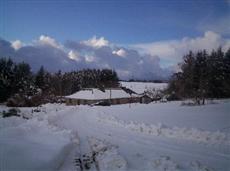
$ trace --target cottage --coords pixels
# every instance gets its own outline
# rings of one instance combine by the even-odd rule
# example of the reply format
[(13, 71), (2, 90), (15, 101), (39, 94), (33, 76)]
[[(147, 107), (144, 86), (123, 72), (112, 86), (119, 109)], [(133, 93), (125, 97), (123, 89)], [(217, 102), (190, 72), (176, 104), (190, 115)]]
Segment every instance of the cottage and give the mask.
[(137, 103), (145, 103), (146, 101), (146, 97), (141, 96), (136, 94), (130, 94), (120, 88), (112, 88), (106, 89), (103, 91), (96, 88), (89, 88), (87, 89), (83, 89), (71, 95), (65, 97), (67, 106), (68, 105), (88, 105), (95, 104), (100, 102), (104, 102), (113, 105), (118, 104)]

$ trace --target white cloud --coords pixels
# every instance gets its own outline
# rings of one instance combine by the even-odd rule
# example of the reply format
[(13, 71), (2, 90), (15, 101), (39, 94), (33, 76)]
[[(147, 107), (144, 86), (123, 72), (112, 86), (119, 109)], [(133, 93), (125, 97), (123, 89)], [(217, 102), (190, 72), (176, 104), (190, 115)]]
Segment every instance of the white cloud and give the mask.
[[(20, 51), (16, 51), (12, 48), (9, 48), (9, 46), (14, 46), (14, 48), (20, 48), (22, 43), (19, 41), (17, 41), (10, 43), (7, 41), (0, 39), (0, 55), (5, 56), (9, 55), (14, 56), (17, 61), (24, 61), (30, 64), (32, 69), (35, 71), (42, 65), (48, 70), (53, 72), (58, 70), (67, 71), (86, 68), (108, 68), (115, 69), (121, 79), (128, 79), (132, 78), (137, 79), (154, 79), (165, 78), (170, 74), (163, 72), (166, 71), (159, 66), (159, 58), (149, 55), (145, 54), (141, 54), (134, 49), (128, 49), (119, 45), (109, 44), (108, 41), (103, 38), (93, 38), (86, 41), (73, 41), (67, 45), (63, 45), (59, 43), (54, 39), (48, 36), (41, 35), (38, 39), (33, 42), (23, 46), (26, 48), (21, 48)], [(82, 43), (87, 41), (91, 46)]]
[(68, 56), (69, 58), (74, 60), (79, 61), (81, 60), (80, 56), (76, 51), (70, 50), (68, 54)]
[(125, 57), (127, 54), (125, 50), (124, 49), (120, 49), (116, 51), (115, 49), (112, 53), (113, 54), (115, 54), (121, 57)]
[(61, 48), (61, 47), (56, 41), (56, 40), (48, 36), (43, 35), (42, 34), (39, 38), (38, 42), (43, 45), (47, 45), (57, 48)]
[(97, 38), (98, 37), (94, 36), (90, 39), (82, 42), (82, 43), (88, 46), (94, 47), (95, 48), (99, 48), (104, 46), (108, 46), (109, 45), (109, 41), (107, 40), (103, 37), (101, 37), (97, 39)]
[(90, 55), (85, 55), (85, 61), (91, 63), (91, 62), (95, 62), (95, 60), (96, 60), (94, 56)]
[(211, 31), (206, 31), (202, 37), (198, 37), (194, 38), (185, 37), (180, 40), (173, 40), (156, 42), (150, 43), (131, 45), (131, 47), (133, 47), (140, 51), (142, 53), (148, 53), (152, 55), (152, 56), (157, 55), (162, 61), (166, 61), (169, 64), (174, 64), (174, 65), (181, 61), (183, 56), (191, 50), (196, 51), (205, 49), (209, 52), (214, 49), (219, 48), (217, 47), (222, 46), (225, 51), (229, 47), (230, 43), (230, 39), (228, 39), (221, 37), (221, 35)]
[(15, 50), (16, 50), (20, 49), (23, 45), (23, 44), (20, 40), (16, 40), (12, 42), (11, 45)]
[[(7, 43), (7, 41), (2, 40), (3, 43), (0, 43), (0, 54), (3, 56), (16, 56), (18, 61), (20, 58), (22, 61), (29, 62), (33, 68), (37, 68), (43, 65), (48, 69), (54, 71), (60, 69), (64, 71), (82, 68), (111, 68), (116, 70), (121, 79), (128, 79), (132, 78), (137, 79), (153, 79), (166, 78), (173, 71), (178, 71), (177, 63), (182, 61), (183, 55), (187, 54), (189, 50), (197, 51), (198, 50), (206, 49), (210, 52), (211, 50), (222, 46), (225, 52), (230, 46), (230, 39), (224, 38), (218, 33), (211, 31), (206, 31), (203, 36), (195, 37), (194, 38), (186, 37), (176, 40), (172, 40), (132, 45), (128, 48), (120, 45), (119, 46), (111, 43), (103, 37), (99, 38), (94, 37), (88, 40), (78, 41), (71, 41), (67, 44), (63, 45), (55, 40), (55, 39), (48, 36), (41, 35), (38, 40), (33, 43), (25, 45), (19, 40)], [(5, 48), (11, 45), (15, 50), (11, 48)], [(22, 46), (28, 48), (21, 48)], [(20, 51), (16, 50), (20, 49)]]

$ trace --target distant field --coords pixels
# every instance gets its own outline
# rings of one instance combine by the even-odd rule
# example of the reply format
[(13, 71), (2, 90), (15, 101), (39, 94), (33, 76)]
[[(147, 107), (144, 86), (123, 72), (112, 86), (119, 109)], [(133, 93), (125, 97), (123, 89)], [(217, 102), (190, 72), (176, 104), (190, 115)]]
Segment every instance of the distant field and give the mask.
[(151, 90), (154, 89), (158, 90), (162, 90), (166, 88), (167, 88), (168, 83), (159, 83), (143, 82), (126, 82), (122, 81), (120, 82), (122, 86), (126, 87), (136, 92), (137, 93), (142, 93), (147, 90)]

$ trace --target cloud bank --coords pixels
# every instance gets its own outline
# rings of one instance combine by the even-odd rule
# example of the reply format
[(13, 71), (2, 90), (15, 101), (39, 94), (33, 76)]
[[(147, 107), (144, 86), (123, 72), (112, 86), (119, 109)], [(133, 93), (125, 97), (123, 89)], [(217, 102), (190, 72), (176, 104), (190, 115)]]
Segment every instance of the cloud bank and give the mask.
[(222, 38), (219, 34), (210, 31), (206, 31), (203, 37), (191, 38), (184, 38), (180, 40), (174, 40), (141, 44), (126, 46), (115, 45), (107, 40), (103, 37), (98, 38), (95, 36), (87, 40), (79, 41), (68, 40), (64, 43), (60, 43), (52, 37), (45, 35), (41, 35), (38, 39), (34, 40), (29, 44), (25, 44), (19, 40), (17, 40), (11, 42), (0, 38), (0, 57), (10, 57), (17, 62), (21, 62), (23, 61), (29, 63), (34, 71), (37, 71), (42, 64), (47, 70), (54, 72), (60, 70), (65, 71), (78, 70), (86, 68), (107, 68), (116, 70), (121, 79), (165, 79), (169, 77), (175, 69), (178, 62), (181, 62), (182, 56), (190, 50), (195, 50), (204, 49), (211, 50), (216, 48), (221, 45), (225, 49), (230, 48), (230, 40)]
[(162, 61), (164, 61), (163, 65), (167, 66), (174, 65), (179, 62), (181, 62), (183, 56), (189, 52), (190, 50), (195, 51), (206, 49), (208, 52), (221, 46), (225, 52), (230, 46), (230, 39), (226, 38), (224, 38), (219, 34), (212, 31), (206, 31), (203, 36), (194, 38), (185, 37), (180, 40), (173, 40), (148, 43), (131, 45), (130, 47), (134, 48), (143, 53), (148, 53), (154, 56), (155, 55), (159, 56)]
[(128, 79), (132, 78), (137, 79), (158, 79), (167, 78), (170, 74), (172, 72), (166, 69), (162, 69), (159, 64), (159, 57), (145, 54), (142, 55), (136, 50), (131, 49), (114, 45), (112, 45), (109, 41), (102, 37), (98, 38), (95, 36), (88, 40), (80, 41), (67, 41), (63, 44), (60, 43), (53, 38), (45, 35), (41, 35), (38, 39), (34, 40), (28, 45), (24, 44), (19, 40), (14, 41), (10, 42), (4, 39), (0, 39), (0, 57), (10, 57), (17, 62), (21, 62), (24, 61), (30, 64), (33, 70), (33, 71), (37, 71), (40, 67), (42, 65), (47, 69), (52, 72), (54, 72), (60, 69), (63, 71), (77, 70), (85, 68), (107, 68), (116, 70), (118, 74), (121, 79)]

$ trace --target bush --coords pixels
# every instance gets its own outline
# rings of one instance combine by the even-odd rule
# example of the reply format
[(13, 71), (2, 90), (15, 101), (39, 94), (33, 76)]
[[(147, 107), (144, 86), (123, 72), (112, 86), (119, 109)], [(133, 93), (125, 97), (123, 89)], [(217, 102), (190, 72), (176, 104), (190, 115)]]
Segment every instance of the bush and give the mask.
[(21, 94), (17, 94), (12, 97), (8, 99), (6, 105), (10, 107), (27, 107), (38, 106), (44, 103), (44, 98), (40, 95), (28, 96), (30, 97)]
[(25, 99), (22, 95), (16, 94), (15, 95), (8, 99), (6, 105), (10, 107), (21, 107), (25, 106)]
[(181, 100), (181, 98), (174, 92), (170, 93), (168, 96), (167, 94), (167, 99), (168, 101), (172, 101)]
[(8, 112), (3, 111), (2, 116), (3, 114), (3, 118), (8, 117), (15, 116), (19, 116), (17, 117), (21, 116), (17, 113), (20, 113), (20, 110), (15, 108), (12, 108), (8, 110)]

